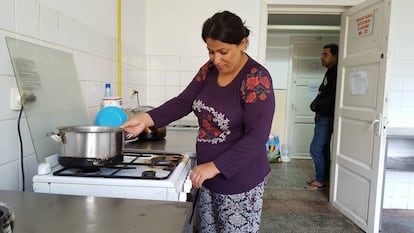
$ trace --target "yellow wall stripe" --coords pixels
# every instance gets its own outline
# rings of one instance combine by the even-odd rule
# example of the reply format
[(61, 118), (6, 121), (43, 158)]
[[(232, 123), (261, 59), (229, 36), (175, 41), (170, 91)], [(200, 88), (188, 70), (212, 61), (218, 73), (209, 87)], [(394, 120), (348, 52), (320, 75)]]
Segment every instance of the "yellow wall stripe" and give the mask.
[(121, 38), (121, 0), (118, 0), (118, 96), (122, 97), (122, 55)]

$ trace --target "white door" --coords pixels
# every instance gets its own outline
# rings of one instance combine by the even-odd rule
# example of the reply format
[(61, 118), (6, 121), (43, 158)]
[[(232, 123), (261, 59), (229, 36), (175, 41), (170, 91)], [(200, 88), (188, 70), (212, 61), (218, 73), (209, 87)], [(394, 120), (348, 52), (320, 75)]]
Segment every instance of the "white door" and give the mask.
[(292, 148), (292, 156), (295, 158), (310, 158), (310, 144), (313, 136), (314, 124), (314, 119), (315, 113), (310, 110), (309, 105), (315, 97), (324, 75), (326, 68), (322, 66), (320, 59), (320, 54), (324, 45), (331, 43), (338, 43), (338, 36), (322, 37), (292, 37), (290, 42), (292, 62), (292, 75), (290, 93), (289, 93), (291, 101), (289, 105), (289, 119), (290, 124), (288, 128), (288, 143)]
[(339, 53), (338, 74), (335, 121), (334, 126), (330, 199), (334, 206), (366, 232), (379, 232), (385, 153), (386, 103), (385, 92), (386, 88), (387, 58), (387, 49), (391, 1), (381, 0), (366, 0), (360, 4), (343, 12), (341, 20), (340, 49)]

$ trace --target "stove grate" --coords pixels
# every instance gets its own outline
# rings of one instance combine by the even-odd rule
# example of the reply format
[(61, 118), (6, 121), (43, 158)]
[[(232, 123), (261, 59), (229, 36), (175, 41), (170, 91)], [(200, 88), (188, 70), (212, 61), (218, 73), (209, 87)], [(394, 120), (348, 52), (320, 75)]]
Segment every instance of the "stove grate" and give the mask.
[(167, 179), (172, 173), (181, 161), (183, 156), (180, 154), (169, 154), (165, 153), (161, 154), (153, 154), (131, 153), (124, 153), (124, 158), (122, 163), (105, 167), (97, 167), (97, 170), (91, 171), (86, 171), (81, 168), (77, 168), (65, 167), (53, 173), (54, 176), (88, 177), (109, 178), (143, 179), (160, 180)]

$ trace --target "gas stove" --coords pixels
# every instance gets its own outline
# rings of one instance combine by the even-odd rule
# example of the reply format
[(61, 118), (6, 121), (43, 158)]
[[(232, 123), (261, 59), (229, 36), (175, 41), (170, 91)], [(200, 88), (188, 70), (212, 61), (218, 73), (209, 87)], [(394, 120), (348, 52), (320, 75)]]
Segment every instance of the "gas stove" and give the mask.
[(170, 175), (185, 157), (180, 154), (160, 154), (128, 153), (123, 153), (123, 162), (115, 165), (91, 169), (72, 168), (64, 167), (58, 170), (53, 173), (54, 176), (64, 176), (87, 177), (118, 178), (137, 179), (149, 179), (158, 180), (167, 179)]
[(53, 155), (46, 160), (52, 168), (50, 172), (44, 174), (41, 172), (33, 177), (33, 192), (89, 196), (93, 196), (155, 200), (178, 201), (191, 201), (192, 184), (188, 177), (192, 167), (190, 159), (191, 155), (170, 153), (147, 153), (125, 152), (123, 156), (123, 162), (119, 164), (108, 167), (104, 167), (93, 170), (84, 170), (77, 168), (62, 167), (57, 162), (58, 155)]

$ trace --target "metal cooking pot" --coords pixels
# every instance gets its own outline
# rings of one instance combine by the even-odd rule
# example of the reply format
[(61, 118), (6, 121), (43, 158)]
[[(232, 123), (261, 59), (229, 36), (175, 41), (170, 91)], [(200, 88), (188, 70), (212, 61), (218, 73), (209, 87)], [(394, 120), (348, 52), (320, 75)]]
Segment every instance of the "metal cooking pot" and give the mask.
[(69, 127), (64, 127), (58, 128), (59, 132), (58, 134), (51, 133), (50, 136), (55, 140), (61, 143), (60, 149), (60, 153), (58, 157), (58, 161), (62, 166), (86, 169), (107, 166), (121, 163), (123, 160), (124, 132), (121, 128), (102, 126), (71, 126)]
[(10, 233), (13, 231), (14, 227), (14, 219), (15, 217), (13, 212), (6, 206), (2, 205), (1, 201), (0, 203), (0, 232), (6, 233)]

